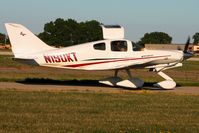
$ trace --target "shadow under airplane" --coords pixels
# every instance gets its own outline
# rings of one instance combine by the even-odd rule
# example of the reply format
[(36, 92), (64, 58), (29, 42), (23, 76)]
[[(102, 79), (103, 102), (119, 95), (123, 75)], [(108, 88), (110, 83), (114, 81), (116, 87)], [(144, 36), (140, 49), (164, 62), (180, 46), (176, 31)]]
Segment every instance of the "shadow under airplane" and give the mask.
[[(75, 79), (67, 80), (58, 80), (46, 78), (26, 78), (26, 79), (18, 81), (15, 82), (24, 84), (41, 85), (60, 85), (67, 86), (65, 85), (70, 86), (83, 86), (104, 87), (112, 87), (110, 86), (99, 83), (99, 81), (97, 80), (85, 80), (87, 79), (79, 80)], [(146, 82), (142, 88), (133, 89), (131, 88), (121, 87), (123, 88), (115, 86), (114, 87), (114, 88), (118, 88), (126, 90), (142, 90), (140, 89), (147, 90), (163, 90), (165, 89), (158, 88), (153, 86), (153, 84), (156, 82)], [(177, 83), (177, 87), (180, 87), (179, 83), (178, 85)]]

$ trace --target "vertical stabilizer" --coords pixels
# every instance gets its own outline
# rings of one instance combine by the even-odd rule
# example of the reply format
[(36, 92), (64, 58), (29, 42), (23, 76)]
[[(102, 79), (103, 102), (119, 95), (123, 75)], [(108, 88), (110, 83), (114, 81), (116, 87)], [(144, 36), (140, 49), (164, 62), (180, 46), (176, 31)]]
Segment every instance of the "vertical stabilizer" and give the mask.
[(14, 53), (15, 58), (26, 58), (27, 55), (35, 54), (41, 52), (47, 51), (49, 50), (56, 49), (54, 48), (49, 46), (42, 41), (30, 31), (26, 28), (23, 26), (19, 24), (10, 23), (6, 23), (5, 25), (11, 44), (13, 53)]

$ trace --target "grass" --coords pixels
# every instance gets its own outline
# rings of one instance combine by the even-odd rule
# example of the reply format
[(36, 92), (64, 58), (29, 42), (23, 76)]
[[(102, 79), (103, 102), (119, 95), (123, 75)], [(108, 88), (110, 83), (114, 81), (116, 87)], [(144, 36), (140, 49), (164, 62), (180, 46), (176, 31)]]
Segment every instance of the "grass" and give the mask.
[(159, 93), (153, 94), (147, 93), (147, 92), (139, 94), (133, 93), (122, 93), (118, 94), (85, 92), (87, 93), (73, 92), (30, 92), (16, 91), (13, 89), (8, 90), (0, 90), (0, 132), (64, 132), (77, 133), (81, 132), (85, 133), (104, 133), (109, 132), (122, 133), (135, 132), (139, 133), (148, 132), (166, 132), (170, 133), (179, 132), (193, 133), (199, 132), (199, 100), (198, 96), (191, 96)]
[[(75, 80), (73, 79), (80, 80), (97, 80), (105, 78), (113, 75), (114, 71), (90, 71), (88, 74), (88, 71), (69, 70), (65, 69), (48, 68), (44, 67), (30, 66), (23, 64), (18, 63), (12, 60), (12, 56), (4, 55), (5, 56), (0, 56), (0, 82), (5, 81), (11, 82), (22, 81), (26, 81), (27, 79), (31, 79), (38, 80), (43, 79), (58, 80), (62, 81)], [(184, 86), (199, 86), (199, 62), (197, 61), (186, 61), (185, 63), (184, 61), (184, 65), (185, 66), (174, 69), (166, 70), (165, 72), (175, 80), (179, 85)], [(157, 82), (163, 80), (162, 78), (155, 73), (151, 72), (149, 72), (145, 69), (146, 70), (140, 69), (142, 70), (135, 69), (137, 70), (132, 70), (134, 76), (138, 77), (142, 79), (147, 82)], [(119, 73), (122, 78), (128, 78), (125, 72), (126, 71), (120, 71)]]
[[(199, 132), (199, 100), (198, 96), (186, 95), (181, 95), (158, 93), (153, 94), (146, 91), (138, 94), (133, 92), (113, 94), (109, 93), (91, 92), (87, 91), (83, 92), (54, 92), (42, 91), (34, 92), (16, 91), (15, 88), (5, 88), (4, 90), (0, 90), (0, 132), (64, 132), (77, 133), (81, 132), (85, 133), (97, 133), (116, 132), (120, 133), (137, 132), (137, 133), (150, 132), (154, 133), (157, 132), (173, 133), (178, 132), (194, 133)], [(0, 81), (28, 82), (54, 84), (81, 84), (88, 81), (95, 86), (97, 84), (97, 80), (113, 75), (113, 71), (90, 71), (92, 72), (61, 69), (50, 68), (30, 66), (18, 63), (12, 60), (12, 56), (0, 56)], [(166, 71), (167, 74), (176, 80), (179, 85), (189, 85), (199, 86), (199, 62), (187, 61), (182, 68), (173, 69)], [(143, 79), (148, 82), (152, 82), (161, 80), (158, 75), (142, 69), (143, 70), (132, 70), (134, 75)], [(120, 72), (121, 77), (126, 78), (125, 71)], [(72, 85), (70, 90), (73, 90)]]

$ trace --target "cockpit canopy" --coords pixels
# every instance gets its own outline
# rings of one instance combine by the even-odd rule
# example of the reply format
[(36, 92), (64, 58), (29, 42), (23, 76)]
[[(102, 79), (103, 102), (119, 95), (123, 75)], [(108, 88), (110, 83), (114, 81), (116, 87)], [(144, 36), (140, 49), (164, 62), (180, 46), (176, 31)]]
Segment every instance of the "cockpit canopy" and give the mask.
[(135, 51), (141, 51), (142, 49), (142, 47), (135, 43), (127, 40), (120, 40), (106, 41), (106, 40), (103, 42), (101, 42), (93, 44), (93, 48), (96, 50), (106, 51), (108, 47), (111, 50), (109, 51), (116, 52), (120, 52)]

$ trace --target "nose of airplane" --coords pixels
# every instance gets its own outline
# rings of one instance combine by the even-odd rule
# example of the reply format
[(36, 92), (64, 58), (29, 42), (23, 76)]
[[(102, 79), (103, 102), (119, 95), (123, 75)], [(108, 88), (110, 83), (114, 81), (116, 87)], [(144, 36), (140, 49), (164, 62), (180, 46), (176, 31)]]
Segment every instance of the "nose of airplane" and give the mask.
[(181, 61), (186, 60), (192, 57), (193, 55), (193, 54), (189, 52), (177, 51), (172, 51), (171, 55), (171, 59), (173, 59), (177, 61)]
[(172, 51), (171, 54), (171, 59), (174, 59), (176, 61), (180, 61), (184, 59), (183, 56), (184, 56), (182, 51)]
[(192, 57), (194, 55), (192, 53), (188, 52), (183, 52), (183, 60), (186, 60)]
[(188, 51), (189, 46), (190, 42), (190, 36), (189, 36), (186, 44), (185, 45), (183, 53), (183, 60), (186, 60), (192, 57), (194, 55)]

